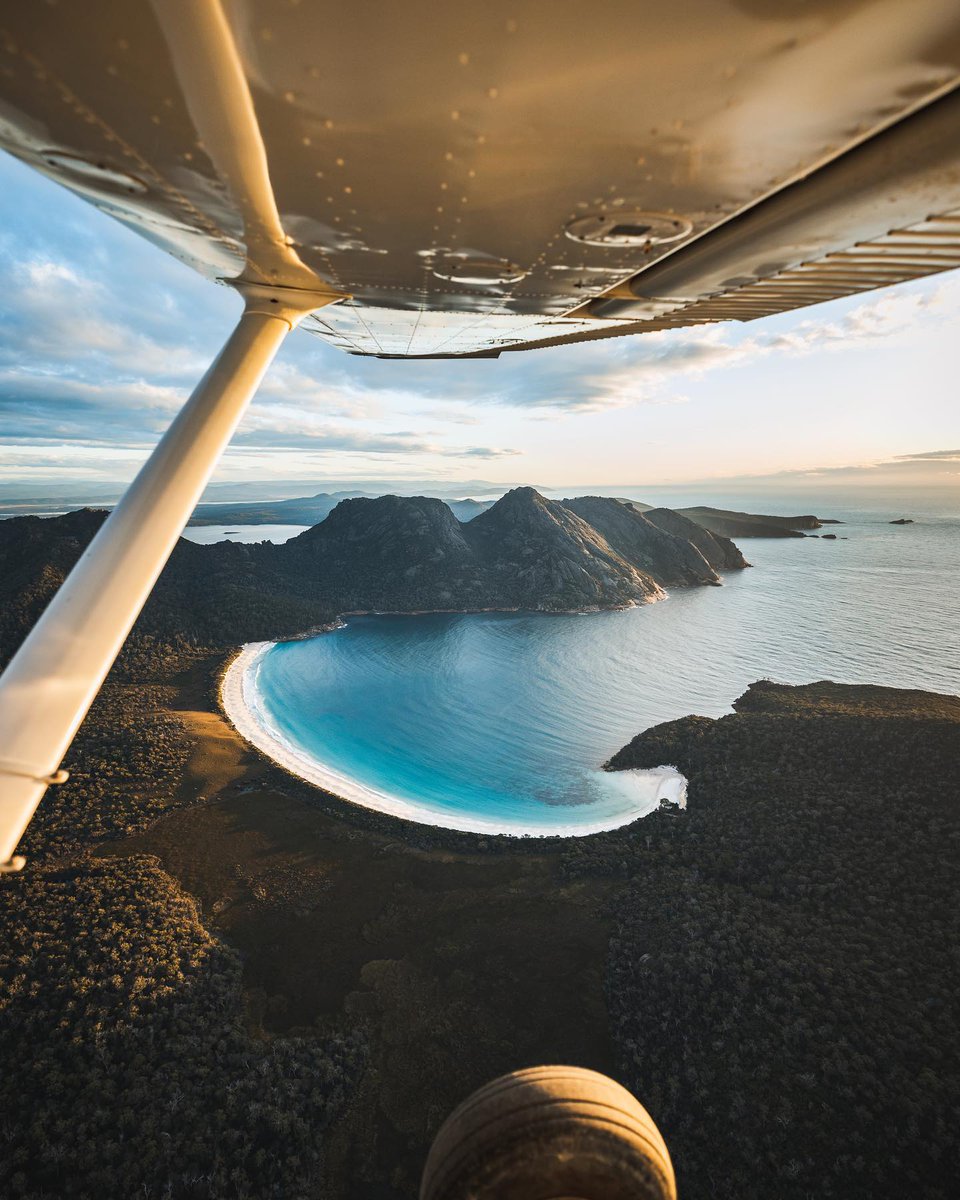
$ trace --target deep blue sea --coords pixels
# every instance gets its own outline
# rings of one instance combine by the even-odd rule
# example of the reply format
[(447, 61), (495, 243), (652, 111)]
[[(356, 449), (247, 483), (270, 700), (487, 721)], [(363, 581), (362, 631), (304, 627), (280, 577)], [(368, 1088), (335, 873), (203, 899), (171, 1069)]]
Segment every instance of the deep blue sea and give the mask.
[[(257, 680), (259, 701), (274, 728), (295, 747), (358, 783), (423, 807), (425, 821), (459, 813), (512, 823), (533, 821), (545, 827), (627, 811), (631, 802), (625, 782), (597, 768), (641, 729), (691, 713), (717, 716), (731, 711), (731, 702), (758, 678), (797, 684), (826, 678), (960, 693), (960, 503), (911, 507), (914, 525), (890, 526), (903, 509), (828, 507), (819, 499), (814, 510), (847, 523), (820, 531), (838, 533), (838, 539), (743, 540), (740, 545), (754, 568), (726, 574), (723, 588), (676, 589), (660, 603), (623, 611), (579, 615), (497, 614), (356, 617), (339, 631), (275, 646), (262, 659)], [(799, 511), (794, 505), (753, 500), (752, 511)]]

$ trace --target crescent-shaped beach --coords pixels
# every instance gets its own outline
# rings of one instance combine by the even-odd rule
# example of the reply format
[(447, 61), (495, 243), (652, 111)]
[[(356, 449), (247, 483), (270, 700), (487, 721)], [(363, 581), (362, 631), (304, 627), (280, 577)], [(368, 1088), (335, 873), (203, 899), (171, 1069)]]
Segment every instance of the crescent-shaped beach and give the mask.
[(261, 701), (256, 681), (261, 662), (276, 643), (262, 642), (245, 644), (226, 669), (221, 682), (220, 697), (222, 709), (238, 733), (255, 748), (290, 773), (344, 801), (405, 820), (476, 834), (528, 837), (582, 836), (617, 829), (655, 810), (663, 798), (684, 807), (686, 803), (686, 779), (671, 766), (648, 771), (634, 770), (616, 773), (635, 785), (636, 797), (617, 817), (591, 821), (586, 819), (563, 824), (515, 822), (503, 819), (491, 820), (468, 813), (456, 814), (437, 810), (369, 786), (325, 764), (296, 745), (275, 727)]

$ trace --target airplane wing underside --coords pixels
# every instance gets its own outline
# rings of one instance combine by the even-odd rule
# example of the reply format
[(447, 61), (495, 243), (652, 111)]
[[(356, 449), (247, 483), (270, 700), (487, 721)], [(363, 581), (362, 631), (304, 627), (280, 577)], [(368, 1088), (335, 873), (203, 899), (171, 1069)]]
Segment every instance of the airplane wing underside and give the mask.
[[(725, 320), (748, 320), (960, 266), (960, 8), (954, 0), (682, 0), (670, 3), (491, 0), (473, 5), (373, 0), (348, 6), (323, 0), (238, 0), (223, 4), (224, 29), (243, 72), (278, 222), (258, 225), (225, 160), (215, 120), (203, 120), (203, 66), (176, 35), (178, 0), (65, 0), (6, 7), (0, 32), (0, 145), (209, 277), (221, 281), (277, 277), (259, 251), (272, 237), (289, 259), (347, 298), (306, 319), (303, 328), (353, 354), (405, 357), (494, 356), (506, 351)], [(234, 145), (229, 160), (243, 165), (248, 147)]]

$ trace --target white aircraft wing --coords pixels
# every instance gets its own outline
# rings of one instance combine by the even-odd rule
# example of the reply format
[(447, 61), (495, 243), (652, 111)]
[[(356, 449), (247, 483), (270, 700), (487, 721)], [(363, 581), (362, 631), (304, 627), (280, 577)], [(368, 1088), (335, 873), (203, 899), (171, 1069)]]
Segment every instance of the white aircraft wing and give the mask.
[[(261, 138), (260, 160), (226, 152), (221, 127), (204, 117), (203, 88), (220, 71), (189, 33), (192, 5), (185, 0), (41, 0), (4, 7), (0, 37), (0, 145), (214, 280), (270, 279), (259, 250), (282, 239), (290, 262), (349, 298), (308, 317), (302, 327), (352, 354), (405, 357), (492, 356), (511, 350), (724, 320), (747, 320), (960, 266), (960, 5), (952, 0), (675, 0), (670, 4), (617, 0), (486, 0), (478, 4), (369, 0), (347, 5), (320, 0), (234, 0), (222, 6)], [(273, 197), (253, 220), (248, 194), (235, 181), (250, 168), (259, 171)]]

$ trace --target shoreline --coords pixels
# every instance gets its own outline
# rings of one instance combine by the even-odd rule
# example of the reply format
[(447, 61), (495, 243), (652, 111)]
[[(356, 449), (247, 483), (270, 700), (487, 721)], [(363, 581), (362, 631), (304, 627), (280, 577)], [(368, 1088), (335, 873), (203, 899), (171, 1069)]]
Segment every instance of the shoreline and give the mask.
[[(572, 609), (538, 609), (515, 607), (446, 608), (387, 610), (377, 609), (363, 609), (345, 610), (334, 618), (300, 633), (278, 636), (268, 643), (250, 643), (246, 645), (270, 645), (305, 640), (345, 628), (350, 618), (361, 617), (469, 616), (487, 614), (525, 614), (567, 616), (591, 615), (606, 612), (626, 612), (671, 598), (667, 589), (661, 589), (661, 594), (619, 605), (605, 606), (591, 606)], [(239, 647), (237, 653), (245, 647)]]
[(650, 805), (625, 812), (619, 817), (551, 826), (528, 823), (515, 823), (440, 812), (364, 784), (323, 763), (294, 745), (273, 727), (257, 701), (256, 676), (261, 659), (277, 642), (246, 643), (224, 666), (219, 685), (220, 707), (231, 725), (245, 741), (289, 773), (346, 803), (418, 824), (489, 836), (532, 837), (577, 837), (619, 829), (657, 810), (662, 794), (686, 807), (686, 780), (674, 768), (665, 766), (654, 770), (616, 772), (622, 776), (657, 778), (656, 797)]

